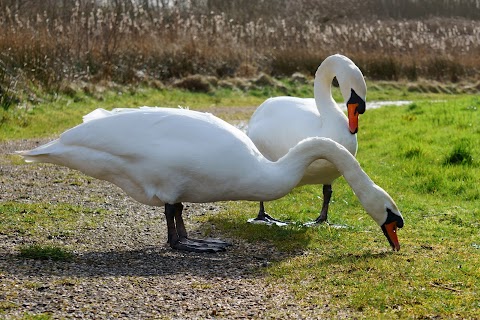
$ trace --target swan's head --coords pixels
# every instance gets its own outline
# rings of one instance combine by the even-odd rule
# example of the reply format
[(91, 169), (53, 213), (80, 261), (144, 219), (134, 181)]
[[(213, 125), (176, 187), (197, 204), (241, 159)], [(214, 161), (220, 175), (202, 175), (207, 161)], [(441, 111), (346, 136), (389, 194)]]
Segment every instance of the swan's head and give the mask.
[(388, 193), (375, 184), (373, 190), (366, 192), (363, 196), (359, 198), (368, 214), (369, 213), (381, 228), (392, 248), (397, 251), (401, 248), (399, 242), (397, 235), (397, 229), (403, 227), (404, 221), (400, 212), (395, 203)]
[(349, 126), (349, 130), (351, 134), (356, 134), (358, 131), (358, 120), (359, 114), (363, 114), (366, 109), (366, 104), (365, 99), (360, 97), (352, 87), (350, 97), (347, 102), (347, 107)]
[(335, 55), (337, 60), (336, 67), (336, 75), (343, 98), (347, 105), (349, 124), (349, 129), (352, 134), (358, 133), (358, 116), (366, 111), (366, 99), (367, 89), (364, 77), (361, 71), (351, 60), (344, 56), (339, 55)]

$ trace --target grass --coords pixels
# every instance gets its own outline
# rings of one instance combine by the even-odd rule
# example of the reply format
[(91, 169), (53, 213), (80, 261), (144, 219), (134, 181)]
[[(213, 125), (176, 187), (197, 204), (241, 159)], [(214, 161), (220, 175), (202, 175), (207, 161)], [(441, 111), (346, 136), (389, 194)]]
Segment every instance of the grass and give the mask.
[[(255, 202), (230, 202), (222, 204), (224, 211), (199, 218), (208, 225), (212, 223), (225, 234), (252, 242), (264, 242), (282, 252), (286, 258), (272, 260), (267, 267), (258, 271), (268, 282), (284, 284), (294, 295), (296, 304), (320, 309), (325, 319), (346, 316), (351, 318), (476, 318), (480, 307), (480, 235), (478, 231), (480, 224), (480, 150), (476, 147), (480, 137), (480, 100), (477, 96), (408, 91), (406, 86), (389, 83), (369, 83), (368, 99), (409, 100), (415, 101), (406, 107), (388, 107), (367, 111), (360, 119), (358, 160), (373, 180), (391, 194), (404, 215), (405, 227), (398, 232), (402, 251), (392, 252), (379, 228), (365, 212), (342, 177), (335, 183), (329, 218), (331, 225), (306, 228), (293, 224), (285, 228), (250, 225), (244, 222), (255, 215), (258, 209)], [(246, 113), (228, 112), (229, 107), (253, 105), (278, 92), (258, 90), (253, 96), (234, 90), (193, 94), (181, 90), (141, 89), (131, 93), (107, 92), (102, 99), (78, 93), (78, 99), (60, 95), (56, 100), (39, 104), (25, 114), (26, 126), (21, 126), (10, 118), (0, 129), (1, 140), (45, 136), (54, 136), (66, 128), (80, 121), (81, 115), (97, 107), (107, 108), (148, 104), (174, 107), (179, 104), (220, 113), (228, 120), (250, 116)], [(45, 204), (0, 203), (0, 234), (18, 233), (29, 239), (38, 239), (37, 225), (46, 230), (65, 230), (67, 237), (70, 223), (79, 212), (89, 213), (87, 209), (66, 204), (57, 205)], [(301, 222), (309, 221), (317, 216), (321, 205), (321, 186), (306, 186), (294, 190), (282, 199), (266, 203), (267, 211), (278, 218)], [(287, 84), (288, 90), (305, 90)], [(41, 238), (40, 245), (48, 244), (48, 238)], [(307, 89), (303, 95), (312, 95)], [(271, 316), (275, 317), (275, 310), (271, 310)]]
[(460, 164), (465, 165), (472, 165), (473, 163), (473, 158), (471, 148), (468, 143), (463, 143), (465, 142), (461, 141), (455, 145), (453, 149), (446, 157), (444, 161), (445, 166), (446, 165), (456, 165)]
[[(0, 109), (0, 141), (12, 139), (47, 137), (57, 135), (69, 128), (81, 123), (83, 115), (97, 108), (112, 109), (118, 107), (137, 107), (142, 105), (168, 107), (186, 107), (197, 110), (209, 111), (228, 121), (248, 119), (255, 109), (240, 110), (234, 107), (257, 106), (268, 97), (281, 95), (304, 96), (313, 96), (313, 88), (311, 83), (301, 84), (294, 82), (289, 79), (280, 80), (282, 87), (260, 86), (250, 86), (248, 91), (243, 91), (236, 88), (217, 88), (211, 92), (201, 93), (196, 93), (186, 90), (171, 88), (163, 88), (159, 89), (143, 86), (138, 87), (120, 86), (106, 87), (96, 91), (86, 88), (82, 89), (76, 88), (64, 93), (59, 93), (52, 95), (39, 94), (42, 98), (34, 102), (25, 102), (17, 107), (6, 110)], [(390, 100), (394, 97), (403, 100), (434, 99), (450, 101), (453, 95), (442, 93), (418, 92), (420, 91), (409, 92), (407, 88), (410, 84), (406, 83), (386, 82), (374, 82), (369, 84), (368, 99), (372, 101), (377, 100)], [(341, 95), (338, 89), (334, 88), (333, 95), (337, 101), (342, 101)]]
[(85, 229), (92, 228), (102, 221), (105, 212), (101, 209), (95, 210), (68, 204), (58, 204), (40, 203), (0, 202), (0, 234), (16, 234), (20, 236), (29, 237), (43, 241), (59, 238), (59, 239), (68, 237), (79, 229)]
[[(405, 227), (398, 232), (402, 248), (398, 253), (391, 252), (381, 231), (365, 212), (343, 178), (335, 183), (329, 220), (334, 226), (325, 225), (313, 228), (303, 228), (295, 224), (286, 228), (246, 225), (245, 221), (257, 213), (257, 204), (249, 202), (230, 202), (225, 205), (225, 211), (208, 219), (224, 232), (251, 241), (262, 241), (274, 246), (279, 250), (290, 253), (290, 258), (274, 262), (265, 272), (271, 281), (286, 284), (295, 294), (299, 304), (329, 306), (328, 318), (338, 316), (345, 312), (351, 317), (374, 318), (380, 317), (421, 318), (474, 318), (480, 306), (480, 270), (478, 266), (480, 262), (480, 186), (477, 181), (480, 174), (480, 149), (473, 147), (480, 137), (480, 128), (477, 123), (480, 119), (480, 98), (473, 96), (456, 96), (444, 101), (419, 100), (407, 107), (387, 107), (376, 110), (368, 110), (360, 119), (358, 159), (367, 173), (395, 199), (405, 218)], [(303, 222), (317, 218), (321, 205), (321, 186), (307, 186), (294, 190), (284, 198), (266, 204), (268, 212), (279, 218)]]
[[(269, 89), (255, 95), (248, 95), (243, 92), (226, 89), (216, 91), (212, 93), (194, 93), (179, 89), (155, 89), (143, 87), (130, 92), (127, 86), (119, 89), (109, 89), (101, 95), (86, 94), (78, 90), (73, 97), (65, 94), (47, 97), (44, 102), (32, 104), (27, 108), (17, 108), (9, 110), (0, 111), (0, 141), (11, 139), (42, 137), (56, 135), (82, 122), (82, 116), (95, 109), (101, 107), (107, 109), (112, 109), (118, 107), (136, 107), (144, 105), (168, 107), (192, 107), (196, 109), (208, 110), (220, 106), (224, 107), (235, 106), (249, 106), (258, 105), (266, 96), (279, 94), (279, 92)], [(244, 119), (250, 115), (227, 112), (222, 114), (231, 120), (237, 118)]]
[(43, 260), (64, 261), (71, 261), (73, 258), (73, 253), (65, 249), (56, 246), (46, 245), (33, 245), (29, 246), (25, 246), (20, 249), (20, 257), (33, 259), (38, 260)]
[(32, 314), (26, 313), (19, 319), (26, 320), (49, 320), (54, 318), (49, 314)]
[(101, 222), (104, 216), (103, 210), (94, 210), (68, 204), (31, 203), (9, 202), (0, 202), (0, 233), (11, 236), (15, 235), (26, 240), (27, 243), (19, 247), (19, 257), (30, 259), (42, 260), (65, 261), (71, 261), (74, 255), (71, 249), (66, 247), (63, 242), (66, 238), (72, 237), (78, 232), (82, 230), (93, 228)]

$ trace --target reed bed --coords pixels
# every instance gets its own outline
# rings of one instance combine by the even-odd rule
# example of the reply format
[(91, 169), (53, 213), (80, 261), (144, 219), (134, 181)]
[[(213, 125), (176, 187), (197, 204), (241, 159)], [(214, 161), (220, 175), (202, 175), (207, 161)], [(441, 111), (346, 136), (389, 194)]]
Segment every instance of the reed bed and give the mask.
[[(355, 1), (341, 1), (346, 8), (349, 3), (355, 10), (346, 11), (347, 16), (335, 15), (324, 1), (318, 1), (318, 12), (322, 12), (322, 4), (326, 9), (323, 15), (314, 14), (315, 10), (305, 11), (303, 15), (286, 15), (285, 10), (292, 10), (292, 1), (283, 12), (280, 5), (275, 11), (274, 0), (260, 3), (270, 3), (272, 10), (251, 14), (243, 7), (243, 12), (231, 7), (222, 12), (214, 9), (223, 9), (217, 1), (204, 1), (197, 5), (185, 1), (147, 1), (142, 2), (113, 0), (93, 1), (48, 1), (42, 6), (33, 1), (0, 1), (0, 92), (3, 106), (20, 82), (55, 91), (63, 82), (77, 80), (94, 81), (105, 79), (126, 84), (152, 79), (166, 82), (193, 74), (204, 74), (219, 77), (251, 76), (261, 72), (276, 76), (288, 76), (297, 71), (312, 74), (320, 62), (329, 54), (340, 52), (352, 58), (370, 79), (390, 80), (422, 78), (456, 82), (465, 78), (477, 80), (480, 66), (480, 21), (469, 7), (480, 8), (480, 1), (436, 1), (436, 16), (426, 15), (418, 17), (422, 5), (412, 14), (413, 18), (395, 17), (403, 9), (408, 14), (409, 10), (394, 0), (383, 1), (382, 11), (372, 13), (370, 6), (355, 8)], [(293, 2), (306, 10), (308, 2), (299, 0)], [(463, 8), (466, 17), (452, 17)], [(367, 4), (375, 4), (375, 0), (369, 0)], [(423, 1), (406, 1), (413, 4)]]

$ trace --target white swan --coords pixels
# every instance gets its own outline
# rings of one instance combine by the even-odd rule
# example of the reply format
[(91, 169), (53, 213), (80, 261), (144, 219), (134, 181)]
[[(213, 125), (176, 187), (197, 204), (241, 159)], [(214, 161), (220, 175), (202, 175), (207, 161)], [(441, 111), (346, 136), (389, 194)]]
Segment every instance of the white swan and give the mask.
[[(330, 138), (344, 146), (352, 155), (356, 155), (357, 147), (357, 139), (355, 134), (358, 130), (358, 115), (365, 112), (366, 85), (361, 71), (351, 60), (342, 55), (336, 54), (326, 58), (317, 69), (314, 82), (314, 98), (279, 97), (267, 99), (253, 114), (248, 125), (248, 135), (265, 157), (274, 161), (285, 155), (289, 149), (305, 138), (316, 136)], [(313, 163), (307, 170), (298, 185), (313, 184), (323, 184), (323, 194), (324, 198), (321, 212), (314, 223), (320, 223), (327, 220), (328, 208), (332, 192), (331, 183), (341, 175), (332, 164), (324, 160), (320, 160)], [(337, 78), (341, 92), (347, 104), (348, 119), (332, 97), (331, 86), (333, 77)], [(260, 222), (284, 224), (268, 215), (265, 211), (263, 202), (260, 202), (260, 209), (256, 219), (249, 219), (249, 222)]]
[(210, 202), (228, 200), (272, 200), (282, 197), (298, 184), (308, 166), (318, 158), (324, 158), (335, 164), (350, 184), (366, 210), (381, 227), (394, 250), (399, 250), (396, 228), (403, 226), (403, 219), (393, 200), (386, 192), (374, 184), (363, 171), (356, 160), (344, 147), (327, 138), (311, 138), (301, 142), (275, 163), (265, 158), (243, 132), (211, 114), (181, 109), (157, 108), (143, 108), (123, 112), (111, 112), (99, 109), (86, 116), (85, 122), (63, 133), (60, 138), (29, 151), (18, 151), (29, 162), (48, 162), (72, 168), (96, 178), (109, 181), (120, 187), (130, 196), (141, 203), (154, 206), (164, 205), (170, 246), (175, 249), (200, 252), (224, 250), (227, 243), (217, 240), (199, 240), (189, 239), (182, 219), (182, 202)]

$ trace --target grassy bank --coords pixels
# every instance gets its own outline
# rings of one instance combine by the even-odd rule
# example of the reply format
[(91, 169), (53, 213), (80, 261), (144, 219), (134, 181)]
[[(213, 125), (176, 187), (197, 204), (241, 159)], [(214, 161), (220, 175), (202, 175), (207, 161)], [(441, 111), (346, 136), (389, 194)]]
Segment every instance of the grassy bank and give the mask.
[[(198, 110), (209, 111), (228, 121), (248, 119), (258, 105), (271, 96), (287, 95), (313, 97), (313, 83), (311, 78), (304, 78), (300, 81), (293, 78), (274, 79), (264, 74), (258, 77), (246, 78), (234, 78), (218, 82), (216, 78), (206, 77), (188, 77), (168, 87), (142, 86), (123, 86), (110, 82), (94, 85), (82, 82), (69, 84), (54, 94), (49, 94), (42, 91), (23, 95), (21, 101), (6, 108), (0, 108), (0, 141), (11, 139), (42, 137), (57, 135), (82, 121), (82, 116), (97, 108), (111, 109), (118, 107), (158, 106), (163, 107), (186, 107)], [(449, 101), (456, 98), (452, 94), (478, 93), (479, 87), (467, 82), (455, 83), (443, 83), (432, 81), (406, 82), (368, 81), (368, 101), (386, 101), (394, 99), (405, 100), (425, 100), (429, 99)], [(338, 103), (343, 101), (338, 89), (334, 87), (333, 94)]]

